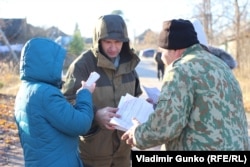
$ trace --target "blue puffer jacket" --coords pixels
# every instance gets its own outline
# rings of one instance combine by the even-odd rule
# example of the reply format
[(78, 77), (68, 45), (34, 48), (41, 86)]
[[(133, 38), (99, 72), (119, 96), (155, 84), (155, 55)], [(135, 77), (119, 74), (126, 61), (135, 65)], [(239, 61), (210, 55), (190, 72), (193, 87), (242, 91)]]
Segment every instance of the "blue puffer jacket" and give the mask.
[(86, 88), (78, 92), (75, 106), (72, 106), (64, 97), (60, 90), (62, 69), (66, 51), (54, 42), (50, 40), (42, 38), (34, 38), (26, 43), (22, 51), (20, 65), (20, 77), (22, 81), (15, 103), (15, 117), (19, 132), (20, 139), (23, 149), (26, 167), (79, 167), (83, 166), (78, 154), (78, 135), (86, 133), (89, 129), (93, 120), (92, 95)]

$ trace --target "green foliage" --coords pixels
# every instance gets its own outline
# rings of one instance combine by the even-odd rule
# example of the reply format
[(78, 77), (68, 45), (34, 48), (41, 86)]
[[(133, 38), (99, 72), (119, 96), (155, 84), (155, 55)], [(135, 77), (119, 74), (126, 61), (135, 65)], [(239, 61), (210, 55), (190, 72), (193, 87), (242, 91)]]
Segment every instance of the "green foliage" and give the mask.
[(68, 50), (70, 54), (77, 55), (78, 55), (83, 51), (84, 47), (84, 40), (78, 27), (78, 24), (76, 24), (76, 25), (73, 36), (72, 41), (70, 42)]

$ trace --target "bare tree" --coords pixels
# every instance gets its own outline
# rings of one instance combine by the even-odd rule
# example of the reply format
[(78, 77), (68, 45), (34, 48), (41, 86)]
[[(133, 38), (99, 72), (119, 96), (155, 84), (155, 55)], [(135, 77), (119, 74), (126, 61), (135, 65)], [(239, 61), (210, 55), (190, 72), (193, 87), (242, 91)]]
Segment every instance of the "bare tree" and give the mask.
[[(235, 22), (234, 26), (235, 32), (235, 45), (236, 53), (235, 53), (236, 55), (235, 56), (238, 61), (239, 61), (239, 57), (240, 49), (239, 51), (240, 37), (240, 31), (241, 21), (240, 23), (241, 16), (239, 7), (238, 0), (234, 0), (235, 17), (234, 23)], [(239, 63), (238, 66), (239, 68)]]
[[(245, 32), (243, 31), (246, 31), (244, 24), (248, 21), (244, 20), (246, 19), (247, 11), (248, 1), (242, 4), (242, 0), (241, 2), (241, 6), (238, 0), (234, 0), (234, 10), (235, 12), (233, 25), (235, 33), (235, 56), (238, 61), (238, 62), (242, 62), (241, 59), (242, 54), (241, 54), (243, 49), (244, 50), (241, 46), (242, 42), (243, 41), (245, 37)], [(238, 68), (242, 67), (241, 66), (241, 63), (238, 63)]]
[(242, 47), (241, 43), (243, 36), (242, 37), (243, 32), (247, 30), (247, 19), (249, 19), (248, 14), (249, 14), (247, 10), (248, 6), (248, 0), (229, 0), (225, 1), (217, 0), (202, 0), (202, 2), (196, 5), (196, 12), (194, 16), (195, 17), (201, 20), (204, 26), (204, 29), (208, 39), (208, 43), (215, 45), (220, 45), (224, 43), (226, 48), (228, 43), (233, 41), (234, 45), (233, 50), (233, 54), (235, 58), (238, 62), (238, 67), (240, 66), (240, 62), (241, 50), (246, 50)]
[(15, 63), (19, 61), (19, 60), (16, 54), (11, 47), (11, 44), (10, 46), (9, 42), (1, 28), (0, 26), (0, 37), (2, 37), (4, 41), (11, 53), (14, 59)]
[(204, 29), (208, 39), (207, 39), (209, 43), (211, 43), (213, 38), (212, 24), (212, 20), (211, 5), (211, 1), (209, 0), (203, 0), (202, 7), (203, 8), (202, 11), (205, 11), (201, 13), (203, 18)]

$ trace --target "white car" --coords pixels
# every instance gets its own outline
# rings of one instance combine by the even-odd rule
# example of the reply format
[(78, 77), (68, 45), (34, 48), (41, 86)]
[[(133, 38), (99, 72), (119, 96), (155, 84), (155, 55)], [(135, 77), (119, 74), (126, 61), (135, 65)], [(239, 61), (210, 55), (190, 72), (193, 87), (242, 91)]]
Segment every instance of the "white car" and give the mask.
[(152, 58), (153, 58), (156, 51), (155, 49), (150, 49), (152, 48), (148, 49), (140, 50), (139, 55), (139, 57)]

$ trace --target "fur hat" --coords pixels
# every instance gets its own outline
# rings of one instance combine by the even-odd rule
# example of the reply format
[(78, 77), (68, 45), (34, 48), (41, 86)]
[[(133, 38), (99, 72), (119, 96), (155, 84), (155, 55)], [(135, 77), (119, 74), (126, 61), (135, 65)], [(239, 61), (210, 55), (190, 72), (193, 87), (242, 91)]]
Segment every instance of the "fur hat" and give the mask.
[(189, 47), (200, 42), (198, 40), (197, 38), (197, 35), (192, 24), (189, 20), (179, 19), (178, 20), (174, 19), (172, 20), (163, 22), (163, 28), (159, 36), (159, 47), (166, 49), (181, 49)]

